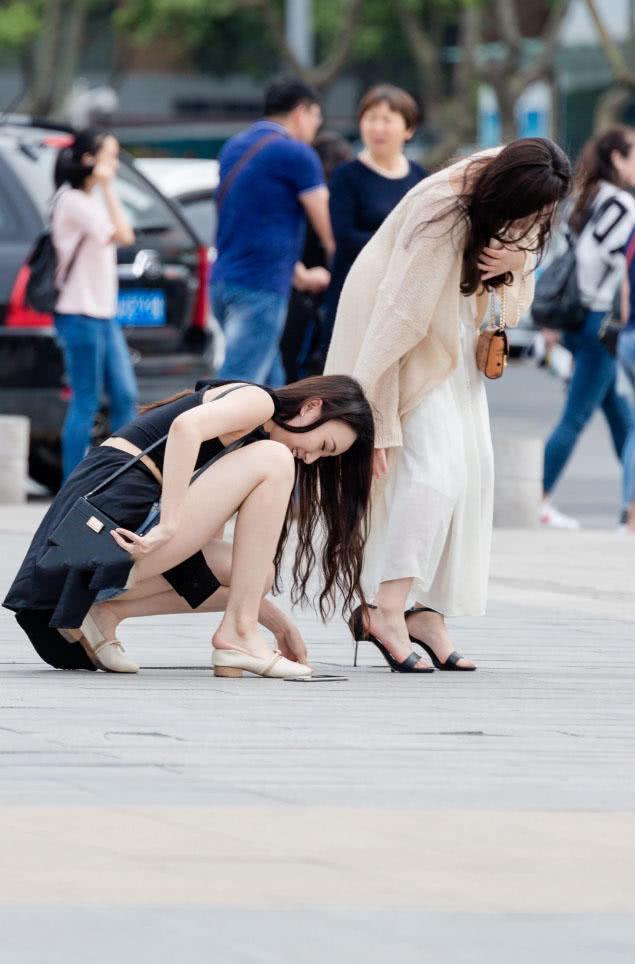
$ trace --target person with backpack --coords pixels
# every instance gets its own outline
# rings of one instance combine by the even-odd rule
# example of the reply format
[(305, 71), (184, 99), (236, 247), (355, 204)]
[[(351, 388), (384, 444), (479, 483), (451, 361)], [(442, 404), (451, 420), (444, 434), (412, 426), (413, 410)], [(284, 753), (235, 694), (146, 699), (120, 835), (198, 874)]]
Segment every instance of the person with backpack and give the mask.
[[(601, 408), (607, 421), (617, 457), (621, 459), (632, 421), (627, 402), (616, 390), (616, 361), (599, 338), (603, 322), (621, 285), (625, 267), (625, 247), (635, 224), (635, 202), (629, 190), (635, 188), (635, 129), (617, 126), (590, 140), (583, 149), (576, 171), (573, 203), (566, 223), (568, 244), (572, 253), (575, 274), (568, 288), (577, 287), (578, 306), (570, 293), (566, 298), (563, 344), (574, 356), (574, 368), (561, 418), (545, 444), (544, 497), (540, 512), (540, 521), (543, 525), (559, 528), (579, 528), (579, 521), (558, 511), (551, 502), (552, 494), (582, 432), (597, 409)], [(535, 318), (541, 295), (539, 284), (533, 310)], [(564, 267), (564, 259), (556, 266), (554, 258), (553, 271)], [(558, 316), (558, 305), (554, 303), (554, 312)]]
[(328, 208), (328, 194), (320, 158), (311, 146), (322, 120), (318, 93), (301, 80), (285, 79), (272, 84), (265, 95), (264, 118), (228, 141), (220, 155), (220, 183), (216, 198), (218, 211), (217, 258), (213, 266), (211, 294), (214, 313), (226, 336), (226, 357), (218, 373), (221, 378), (251, 380), (278, 388), (286, 382), (280, 349), (292, 286), (315, 294), (327, 287), (330, 275), (323, 267), (309, 269), (301, 262), (307, 217), (322, 244), (329, 261), (335, 251)]
[(55, 325), (63, 351), (72, 394), (62, 434), (63, 479), (67, 479), (82, 459), (90, 443), (92, 427), (104, 393), (108, 396), (110, 429), (115, 431), (132, 420), (136, 413), (137, 394), (135, 378), (125, 337), (116, 319), (118, 286), (116, 248), (134, 243), (134, 233), (113, 185), (118, 166), (119, 144), (113, 135), (87, 129), (77, 132), (71, 145), (62, 149), (57, 158), (54, 175), (57, 194), (53, 203), (51, 234), (57, 265), (56, 279), (58, 291), (55, 306)]

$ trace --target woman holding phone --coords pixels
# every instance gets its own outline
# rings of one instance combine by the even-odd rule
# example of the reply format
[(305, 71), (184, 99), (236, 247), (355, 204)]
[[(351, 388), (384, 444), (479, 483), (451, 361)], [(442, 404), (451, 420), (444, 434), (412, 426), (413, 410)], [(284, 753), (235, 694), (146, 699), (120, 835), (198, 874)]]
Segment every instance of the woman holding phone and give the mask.
[[(292, 600), (306, 600), (308, 580), (317, 562), (313, 539), (322, 531), (320, 611), (326, 618), (340, 593), (346, 608), (361, 591), (359, 584), (366, 533), (374, 437), (373, 413), (358, 383), (346, 376), (316, 377), (275, 390), (246, 383), (210, 382), (148, 406), (137, 418), (88, 454), (60, 491), (40, 526), (5, 601), (43, 659), (60, 668), (95, 668), (118, 672), (138, 671), (116, 635), (123, 618), (164, 613), (224, 611), (223, 619), (213, 638), (215, 673), (220, 676), (240, 676), (244, 670), (271, 678), (308, 675), (305, 646), (291, 621), (264, 596), (279, 583), (280, 566), (293, 512), (291, 496), (297, 483), (297, 544), (292, 571)], [(115, 573), (102, 569), (88, 554), (80, 565), (68, 568), (62, 547), (51, 553), (56, 528), (81, 496), (99, 486), (123, 465), (129, 467), (90, 500), (93, 506), (120, 524), (112, 534), (122, 553)], [(143, 535), (136, 532), (160, 499), (159, 523)], [(281, 651), (272, 653), (257, 624), (262, 623), (275, 634)], [(237, 513), (233, 546), (222, 541), (222, 528)], [(129, 462), (158, 440), (159, 444), (130, 467)], [(192, 484), (192, 473), (209, 463)]]

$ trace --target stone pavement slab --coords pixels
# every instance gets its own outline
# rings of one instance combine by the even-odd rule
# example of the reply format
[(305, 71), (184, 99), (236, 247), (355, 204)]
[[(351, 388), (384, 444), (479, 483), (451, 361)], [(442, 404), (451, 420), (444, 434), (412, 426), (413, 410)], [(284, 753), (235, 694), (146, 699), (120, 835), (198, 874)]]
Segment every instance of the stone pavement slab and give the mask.
[[(0, 795), (3, 872), (0, 876), (0, 927), (10, 964), (114, 960), (256, 962), (449, 962), (623, 962), (635, 958), (635, 781), (633, 770), (635, 652), (633, 648), (635, 543), (612, 532), (500, 532), (495, 533), (490, 612), (486, 619), (455, 622), (456, 643), (479, 663), (478, 673), (404, 677), (389, 673), (370, 646), (361, 647), (361, 667), (352, 670), (352, 643), (339, 619), (323, 627), (309, 611), (298, 616), (316, 667), (344, 673), (343, 682), (305, 684), (254, 679), (220, 680), (209, 671), (209, 640), (215, 616), (165, 617), (127, 623), (122, 636), (144, 669), (137, 677), (51, 671), (37, 659), (5, 610), (0, 613)], [(0, 509), (0, 588), (7, 586), (42, 507)]]

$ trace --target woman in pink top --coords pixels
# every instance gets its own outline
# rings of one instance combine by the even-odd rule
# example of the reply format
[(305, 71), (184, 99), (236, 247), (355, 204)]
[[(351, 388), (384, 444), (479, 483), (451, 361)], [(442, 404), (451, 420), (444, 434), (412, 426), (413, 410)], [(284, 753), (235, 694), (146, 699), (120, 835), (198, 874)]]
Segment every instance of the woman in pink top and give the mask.
[(119, 144), (113, 135), (88, 130), (77, 132), (73, 145), (60, 151), (55, 170), (55, 184), (60, 190), (54, 204), (52, 219), (52, 236), (58, 259), (59, 278), (64, 279), (56, 306), (55, 322), (73, 392), (62, 436), (64, 481), (82, 459), (89, 444), (94, 421), (104, 392), (109, 397), (110, 427), (114, 431), (131, 421), (136, 413), (136, 385), (126, 341), (116, 317), (117, 305), (117, 268), (116, 245), (132, 245), (135, 236), (112, 184), (118, 165)]

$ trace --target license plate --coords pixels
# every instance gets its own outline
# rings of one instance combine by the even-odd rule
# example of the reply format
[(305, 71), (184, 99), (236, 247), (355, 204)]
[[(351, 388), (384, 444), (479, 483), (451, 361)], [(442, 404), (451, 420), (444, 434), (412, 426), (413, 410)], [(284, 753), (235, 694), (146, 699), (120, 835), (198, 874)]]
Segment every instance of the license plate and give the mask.
[(166, 304), (165, 293), (159, 289), (148, 289), (136, 288), (119, 292), (117, 319), (123, 326), (132, 327), (141, 327), (164, 326), (166, 322)]

